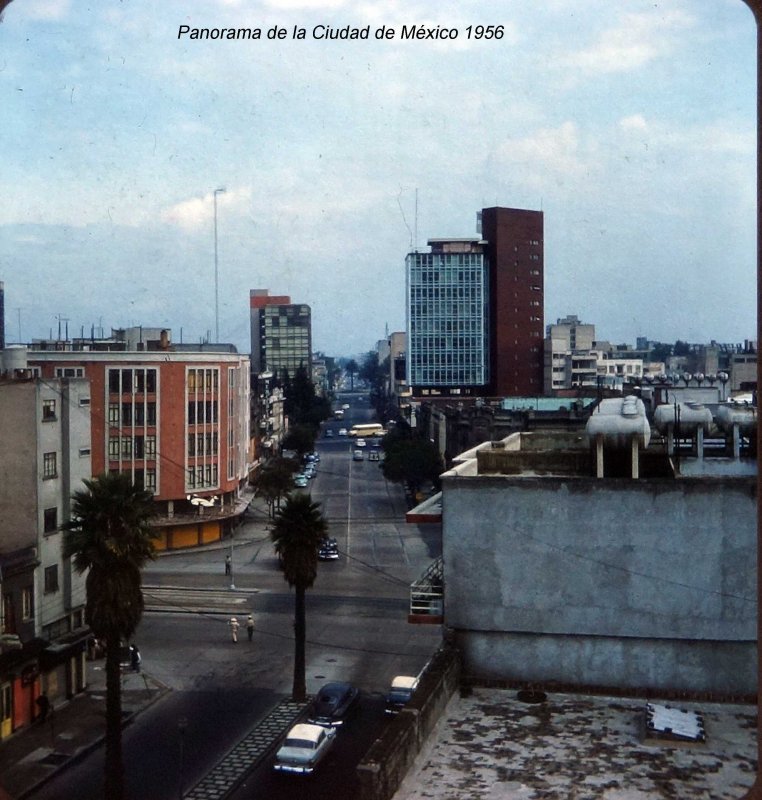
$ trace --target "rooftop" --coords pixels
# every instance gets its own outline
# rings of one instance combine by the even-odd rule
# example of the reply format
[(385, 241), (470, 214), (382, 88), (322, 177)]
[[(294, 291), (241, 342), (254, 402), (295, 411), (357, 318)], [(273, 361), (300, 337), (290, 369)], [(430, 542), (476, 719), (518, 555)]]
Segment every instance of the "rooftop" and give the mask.
[(465, 698), (455, 694), (393, 800), (556, 800), (584, 800), (652, 800), (656, 798), (692, 797), (719, 800), (742, 797), (754, 781), (756, 769), (756, 706), (693, 702), (669, 703), (677, 708), (701, 712), (705, 724), (706, 743), (645, 742), (646, 700), (630, 698), (548, 693), (546, 702), (535, 704), (520, 702), (515, 691), (478, 688)]

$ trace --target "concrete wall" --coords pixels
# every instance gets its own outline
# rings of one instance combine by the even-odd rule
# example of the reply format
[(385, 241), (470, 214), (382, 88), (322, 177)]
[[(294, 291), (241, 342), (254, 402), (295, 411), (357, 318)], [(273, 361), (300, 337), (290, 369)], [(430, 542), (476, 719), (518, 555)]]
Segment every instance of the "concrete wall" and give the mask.
[(448, 473), (443, 479), (443, 550), (445, 574), (445, 624), (453, 630), (464, 655), (464, 672), (471, 677), (620, 687), (739, 693), (756, 691), (756, 502), (754, 478), (692, 478), (637, 481), (496, 476), (460, 477)]
[(393, 796), (437, 722), (459, 684), (460, 670), (459, 654), (455, 648), (446, 646), (436, 653), (420, 676), (419, 684), (412, 700), (397, 716), (387, 730), (372, 746), (358, 766), (357, 773), (361, 788), (359, 800), (387, 800)]

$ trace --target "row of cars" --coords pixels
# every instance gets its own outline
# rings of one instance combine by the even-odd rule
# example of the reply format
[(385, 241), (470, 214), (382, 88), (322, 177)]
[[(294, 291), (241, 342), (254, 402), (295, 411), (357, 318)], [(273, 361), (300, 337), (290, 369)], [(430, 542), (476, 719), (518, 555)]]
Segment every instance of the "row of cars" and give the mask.
[[(306, 723), (298, 723), (291, 728), (275, 756), (274, 770), (281, 773), (311, 775), (331, 750), (338, 731), (357, 707), (360, 699), (359, 690), (350, 684), (343, 682), (331, 682), (322, 687), (313, 701)], [(408, 703), (418, 685), (418, 679), (410, 676), (396, 676), (386, 697), (385, 711), (389, 714), (396, 714)]]
[(294, 475), (293, 481), (296, 488), (306, 488), (310, 479), (314, 478), (317, 473), (317, 466), (320, 460), (320, 455), (316, 452), (307, 454), (304, 458), (304, 466), (301, 471)]

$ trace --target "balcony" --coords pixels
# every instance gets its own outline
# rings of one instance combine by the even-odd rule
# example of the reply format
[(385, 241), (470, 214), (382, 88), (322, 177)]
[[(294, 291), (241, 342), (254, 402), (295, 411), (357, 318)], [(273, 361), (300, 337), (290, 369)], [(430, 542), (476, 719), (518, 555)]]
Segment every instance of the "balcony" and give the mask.
[(417, 624), (443, 624), (443, 616), (444, 587), (443, 570), (443, 562), (440, 556), (427, 569), (420, 578), (411, 585), (410, 592), (410, 609), (407, 622)]

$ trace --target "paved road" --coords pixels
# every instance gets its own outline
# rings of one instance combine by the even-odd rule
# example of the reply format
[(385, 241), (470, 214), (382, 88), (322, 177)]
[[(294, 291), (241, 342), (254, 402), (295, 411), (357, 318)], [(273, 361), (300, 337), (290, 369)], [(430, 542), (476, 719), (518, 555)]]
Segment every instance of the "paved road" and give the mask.
[[(144, 669), (175, 690), (127, 729), (124, 742), (130, 797), (134, 800), (175, 797), (179, 784), (179, 718), (186, 718), (183, 784), (190, 787), (260, 719), (283, 698), (290, 694), (293, 668), (293, 595), (278, 568), (266, 528), (266, 518), (260, 509), (237, 534), (233, 544), (233, 583), (224, 573), (224, 557), (229, 547), (161, 556), (147, 568), (144, 579), (148, 609), (135, 638), (141, 648)], [(375, 462), (353, 462), (346, 439), (320, 440), (321, 463), (308, 491), (321, 503), (342, 551), (341, 561), (321, 563), (314, 587), (307, 592), (307, 689), (312, 694), (329, 680), (348, 680), (363, 689), (363, 713), (343, 737), (330, 771), (333, 798), (351, 797), (355, 765), (385, 719), (377, 707), (393, 674), (419, 672), (439, 643), (439, 629), (407, 624), (408, 586), (440, 552), (439, 532), (435, 527), (405, 525), (403, 490), (385, 482)], [(99, 797), (103, 760), (100, 752), (52, 783), (37, 798), (77, 797), (82, 800)], [(267, 788), (240, 797), (323, 797), (320, 787), (305, 794), (289, 794), (289, 782), (274, 785), (268, 768), (257, 773), (256, 784)], [(251, 609), (257, 624), (253, 642), (231, 643), (227, 621), (232, 613), (242, 619)], [(370, 414), (364, 409), (347, 414), (357, 422)]]

